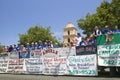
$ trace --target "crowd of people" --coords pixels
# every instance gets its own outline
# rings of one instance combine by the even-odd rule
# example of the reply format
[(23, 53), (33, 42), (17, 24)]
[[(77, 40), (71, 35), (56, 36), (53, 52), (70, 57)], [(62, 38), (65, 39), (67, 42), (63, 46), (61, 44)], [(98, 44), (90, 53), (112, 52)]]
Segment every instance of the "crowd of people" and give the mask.
[[(109, 26), (106, 25), (104, 30), (101, 30), (97, 27), (99, 26), (95, 26), (93, 33), (88, 37), (87, 38), (83, 38), (80, 33), (77, 33), (77, 37), (72, 41), (74, 42), (69, 42), (71, 43), (67, 45), (72, 46), (81, 46), (92, 45), (96, 44), (96, 40), (97, 36), (102, 35), (102, 34), (106, 35), (106, 38), (110, 36), (108, 34), (116, 33), (120, 33), (120, 31), (116, 25), (114, 30), (110, 30)], [(49, 40), (47, 40), (43, 43), (42, 41), (34, 42), (36, 43), (32, 42), (31, 44), (29, 43), (26, 44), (26, 46), (18, 44), (19, 45), (13, 44), (15, 45), (5, 46), (3, 48), (3, 52), (7, 52), (18, 51), (22, 51), (33, 50), (37, 49), (52, 48), (58, 48), (59, 47), (57, 43), (53, 44), (53, 42)]]
[(92, 45), (96, 44), (96, 40), (97, 36), (102, 35), (102, 34), (106, 36), (106, 39), (110, 39), (109, 36), (110, 38), (109, 34), (120, 33), (120, 29), (119, 31), (118, 26), (117, 27), (116, 25), (114, 30), (110, 30), (109, 26), (106, 25), (104, 30), (101, 30), (97, 27), (99, 26), (95, 26), (93, 33), (88, 37), (86, 39), (82, 38), (83, 37), (79, 34), (81, 33), (77, 33), (77, 37), (75, 38), (76, 44), (76, 46), (81, 46)]
[(37, 42), (33, 43), (35, 42), (30, 43), (32, 44), (28, 43), (27, 42), (26, 46), (18, 44), (19, 45), (13, 44), (15, 45), (5, 46), (3, 48), (3, 52), (23, 52), (31, 50), (41, 49), (52, 48), (58, 48), (58, 46), (59, 48), (58, 43), (53, 44), (53, 42), (49, 40), (46, 40), (44, 43), (44, 45), (42, 41)]

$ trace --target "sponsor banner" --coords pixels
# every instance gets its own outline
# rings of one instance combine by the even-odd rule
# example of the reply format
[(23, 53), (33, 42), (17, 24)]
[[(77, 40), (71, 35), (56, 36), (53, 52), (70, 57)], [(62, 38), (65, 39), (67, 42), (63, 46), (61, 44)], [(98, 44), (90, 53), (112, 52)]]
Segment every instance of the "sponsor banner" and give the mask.
[(76, 49), (76, 55), (83, 55), (90, 54), (88, 55), (92, 54), (96, 54), (97, 52), (97, 45), (88, 45), (86, 46), (77, 46)]
[(8, 63), (8, 59), (0, 59), (0, 73), (6, 73), (7, 71)]
[(43, 72), (43, 63), (42, 58), (32, 58), (28, 59), (25, 59), (25, 63), (26, 71), (25, 72), (29, 74), (42, 74)]
[(76, 56), (76, 48), (74, 47), (64, 47), (62, 48), (56, 48), (54, 49), (58, 50), (59, 54), (59, 57), (65, 57), (72, 56)]
[(75, 47), (67, 47), (63, 48), (49, 48), (45, 49), (37, 50), (31, 52), (31, 58), (38, 58), (43, 57), (48, 58), (61, 57), (75, 56), (76, 54), (76, 52)]
[(8, 53), (9, 59), (19, 59), (19, 55), (18, 52), (10, 52), (12, 53)]
[(107, 36), (105, 35), (101, 35), (97, 37), (97, 45), (101, 45), (112, 44), (119, 44), (120, 42), (119, 38), (120, 40), (120, 34), (118, 33), (114, 34), (108, 34)]
[(98, 65), (101, 66), (120, 66), (120, 44), (113, 44), (111, 45), (99, 45), (98, 48)]
[(44, 50), (40, 49), (35, 49), (37, 50), (31, 50), (30, 52), (31, 58), (38, 58), (42, 57), (42, 53), (43, 55), (42, 51)]
[(43, 67), (44, 74), (49, 75), (63, 75), (68, 74), (67, 61), (66, 62), (67, 58), (65, 57), (57, 57), (53, 58), (44, 58), (43, 62), (44, 64), (44, 69)]
[(98, 75), (97, 67), (97, 63), (96, 60), (97, 62), (96, 58), (96, 54), (92, 54), (90, 55), (73, 56), (70, 56), (68, 59), (67, 64), (69, 67), (69, 74), (74, 75), (79, 75), (92, 76)]
[(24, 59), (9, 59), (8, 61), (8, 65), (7, 72), (10, 73), (24, 73), (25, 70), (24, 65)]
[(19, 59), (22, 58), (30, 58), (30, 51), (27, 51), (23, 52), (19, 52)]
[(0, 53), (0, 59), (9, 59), (8, 53)]

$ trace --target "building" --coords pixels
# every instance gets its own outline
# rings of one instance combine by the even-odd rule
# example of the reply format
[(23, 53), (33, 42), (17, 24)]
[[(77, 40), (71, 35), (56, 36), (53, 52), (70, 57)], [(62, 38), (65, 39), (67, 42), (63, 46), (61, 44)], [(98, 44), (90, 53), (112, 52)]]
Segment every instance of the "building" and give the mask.
[(64, 29), (63, 39), (64, 39), (63, 45), (66, 46), (68, 46), (70, 42), (74, 43), (75, 45), (75, 40), (74, 42), (76, 35), (77, 37), (77, 30), (73, 24), (71, 23), (73, 22), (69, 22)]

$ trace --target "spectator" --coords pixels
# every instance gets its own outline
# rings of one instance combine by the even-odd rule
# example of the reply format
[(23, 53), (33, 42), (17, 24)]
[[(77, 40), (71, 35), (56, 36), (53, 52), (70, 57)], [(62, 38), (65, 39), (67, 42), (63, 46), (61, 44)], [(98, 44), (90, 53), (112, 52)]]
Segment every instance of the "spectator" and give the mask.
[(26, 50), (29, 51), (30, 51), (30, 47), (29, 43), (27, 43)]
[(8, 52), (7, 51), (7, 50), (6, 46), (3, 46), (2, 51), (4, 53)]
[(82, 38), (80, 34), (81, 33), (77, 33), (77, 37), (75, 38), (76, 44), (76, 46), (80, 46), (79, 45), (82, 40)]
[(25, 51), (26, 53), (26, 49), (23, 44), (22, 46), (21, 44), (21, 48), (20, 52), (24, 53)]
[(82, 46), (86, 46), (87, 44), (84, 38), (82, 38), (82, 40), (79, 45)]
[(58, 43), (55, 43), (54, 48), (59, 48)]
[(38, 49), (43, 49), (43, 45), (41, 40), (40, 42), (39, 40)]
[(17, 50), (17, 48), (15, 44), (14, 43), (13, 51), (16, 52)]
[(13, 46), (11, 44), (10, 47), (9, 46), (8, 52), (12, 52), (13, 50)]
[(53, 48), (54, 46), (53, 42), (51, 40), (48, 45), (50, 48)]
[(47, 42), (44, 42), (43, 49), (49, 48), (48, 47), (48, 46)]
[(109, 26), (105, 26), (105, 30), (104, 28), (103, 33), (105, 35), (113, 33), (112, 32), (109, 28)]
[(33, 41), (31, 44), (31, 50), (35, 50), (35, 46)]
[(119, 31), (118, 26), (115, 26), (115, 30), (114, 28), (113, 33), (120, 33), (120, 29)]
[(21, 45), (19, 43), (17, 46), (17, 51), (20, 51), (21, 49)]
[(99, 30), (98, 26), (95, 26), (94, 30), (95, 29), (93, 33), (93, 35), (95, 38), (96, 39), (98, 35), (101, 35), (103, 33)]
[(91, 34), (88, 41), (88, 45), (95, 45), (95, 41), (93, 35), (94, 34)]
[(35, 42), (35, 49), (38, 49), (38, 44), (39, 43)]

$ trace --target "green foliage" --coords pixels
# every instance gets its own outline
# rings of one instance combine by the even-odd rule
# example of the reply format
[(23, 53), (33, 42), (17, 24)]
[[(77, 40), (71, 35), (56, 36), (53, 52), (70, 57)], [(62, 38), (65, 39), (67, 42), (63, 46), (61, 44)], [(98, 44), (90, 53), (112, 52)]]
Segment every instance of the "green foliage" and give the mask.
[(49, 40), (53, 42), (54, 43), (58, 42), (56, 43), (60, 42), (56, 39), (56, 37), (51, 35), (54, 34), (50, 31), (50, 27), (44, 28), (40, 26), (33, 26), (35, 27), (31, 27), (27, 32), (28, 33), (23, 34), (19, 34), (20, 41), (19, 39), (20, 44), (26, 45), (28, 43), (37, 42), (41, 41), (44, 42), (44, 41)]
[(1, 44), (0, 46), (0, 54), (2, 51), (3, 46)]
[(105, 0), (104, 0), (98, 8), (97, 6), (96, 13), (91, 15), (88, 13), (85, 18), (86, 19), (82, 18), (77, 21), (78, 23), (79, 28), (83, 30), (83, 34), (89, 35), (90, 34), (93, 32), (95, 26), (99, 26), (99, 27), (101, 30), (105, 28), (104, 27), (105, 25), (109, 25), (110, 27), (110, 29), (114, 29), (115, 24), (116, 25), (120, 28), (120, 18), (119, 14), (120, 10), (120, 1), (118, 0), (112, 0), (112, 2), (110, 2), (110, 3)]

